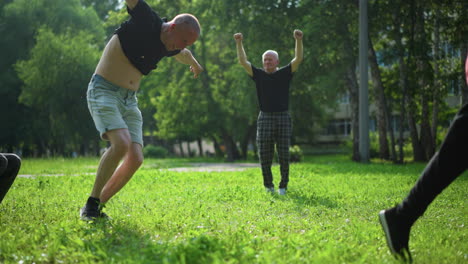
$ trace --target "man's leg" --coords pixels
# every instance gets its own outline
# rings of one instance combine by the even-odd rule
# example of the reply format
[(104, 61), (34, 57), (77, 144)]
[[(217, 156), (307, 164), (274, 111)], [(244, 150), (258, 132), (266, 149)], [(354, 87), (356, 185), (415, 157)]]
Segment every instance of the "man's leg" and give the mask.
[(100, 162), (97, 172), (96, 178), (91, 195), (91, 197), (100, 198), (102, 190), (105, 185), (114, 173), (117, 167), (120, 162), (128, 152), (131, 145), (131, 140), (130, 135), (127, 129), (119, 129), (115, 130), (109, 131), (106, 134), (110, 141), (110, 146), (103, 155)]
[(462, 173), (467, 169), (467, 163), (468, 139), (466, 135), (468, 135), (468, 105), (465, 105), (458, 113), (453, 121), (443, 142), (438, 152), (433, 157), (426, 167), (407, 197), (396, 207), (386, 210), (381, 211), (379, 216), (386, 235), (390, 250), (396, 255), (404, 257), (405, 251), (407, 251), (410, 258), (408, 245), (409, 239), (409, 235), (411, 227), (418, 218), (423, 215), (430, 203), (452, 182)]
[(273, 124), (271, 116), (267, 116), (265, 113), (260, 113), (257, 123), (257, 144), (259, 155), (263, 178), (265, 188), (270, 191), (274, 190), (273, 178), (272, 174), (271, 169), (274, 153), (273, 130)]
[(101, 193), (104, 187), (116, 170), (117, 166), (127, 153), (131, 145), (131, 140), (129, 132), (127, 129), (117, 129), (106, 132), (106, 136), (111, 142), (110, 146), (103, 155), (98, 168), (94, 185), (90, 196), (85, 206), (81, 211), (81, 218), (84, 220), (90, 220), (102, 216), (99, 207), (101, 200)]
[(17, 155), (13, 154), (6, 153), (2, 153), (0, 156), (0, 204), (15, 180), (21, 166), (21, 159)]
[(140, 144), (132, 142), (130, 148), (125, 157), (123, 162), (117, 169), (112, 176), (107, 182), (102, 190), (100, 197), (102, 203), (106, 202), (118, 192), (131, 178), (141, 165), (143, 162), (143, 158), (142, 147)]
[(280, 194), (285, 194), (288, 185), (289, 179), (289, 169), (290, 155), (289, 150), (290, 144), (291, 132), (292, 128), (290, 114), (286, 113), (278, 117), (277, 134), (277, 148), (279, 163), (280, 163), (281, 181), (279, 185), (280, 190)]

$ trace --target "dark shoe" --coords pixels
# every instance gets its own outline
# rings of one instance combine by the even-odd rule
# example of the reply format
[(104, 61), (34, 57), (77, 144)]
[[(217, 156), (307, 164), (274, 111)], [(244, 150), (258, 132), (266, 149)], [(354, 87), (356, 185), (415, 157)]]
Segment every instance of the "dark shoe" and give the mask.
[(88, 221), (94, 221), (99, 219), (108, 220), (110, 219), (110, 217), (102, 211), (103, 206), (95, 207), (89, 207), (85, 205), (85, 206), (80, 209), (80, 216), (81, 220)]
[(385, 234), (386, 238), (387, 244), (391, 252), (396, 258), (408, 263), (412, 263), (412, 258), (409, 249), (409, 237), (411, 225), (406, 223), (397, 217), (395, 207), (390, 209), (380, 211), (379, 216), (380, 222)]

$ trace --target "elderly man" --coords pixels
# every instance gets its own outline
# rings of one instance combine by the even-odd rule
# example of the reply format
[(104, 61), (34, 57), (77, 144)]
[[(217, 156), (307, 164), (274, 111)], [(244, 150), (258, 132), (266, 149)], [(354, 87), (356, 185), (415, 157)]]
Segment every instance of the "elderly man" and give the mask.
[[(180, 14), (170, 21), (161, 18), (142, 0), (126, 0), (127, 10), (131, 18), (120, 25), (109, 41), (105, 48), (88, 87), (87, 96), (88, 106), (96, 127), (103, 139), (110, 141), (110, 148), (103, 154), (98, 168), (94, 186), (85, 206), (80, 211), (80, 215), (83, 220), (94, 220), (98, 218), (107, 218), (106, 214), (102, 212), (103, 205), (123, 187), (130, 179), (143, 162), (142, 116), (137, 104), (136, 92), (138, 91), (142, 77), (156, 68), (159, 61), (164, 57), (173, 57), (178, 61), (189, 66), (195, 78), (204, 70), (186, 47), (192, 45), (199, 37), (201, 28), (197, 19), (191, 14)], [(122, 164), (118, 166), (122, 159)]]
[(256, 85), (257, 95), (260, 111), (257, 122), (257, 143), (262, 171), (264, 185), (267, 191), (273, 193), (275, 192), (271, 169), (275, 148), (275, 144), (278, 153), (281, 175), (281, 180), (278, 191), (280, 195), (286, 194), (287, 187), (289, 180), (289, 150), (292, 126), (291, 122), (291, 118), (288, 111), (290, 83), (294, 72), (296, 72), (303, 59), (303, 46), (302, 42), (303, 34), (301, 30), (294, 30), (293, 35), (295, 39), (295, 56), (289, 64), (278, 69), (279, 61), (278, 53), (273, 50), (268, 50), (262, 55), (263, 65), (263, 69), (257, 68), (248, 61), (243, 45), (243, 37), (242, 33), (237, 33), (233, 35), (236, 42), (237, 54), (239, 62), (244, 68), (248, 75), (252, 78)]

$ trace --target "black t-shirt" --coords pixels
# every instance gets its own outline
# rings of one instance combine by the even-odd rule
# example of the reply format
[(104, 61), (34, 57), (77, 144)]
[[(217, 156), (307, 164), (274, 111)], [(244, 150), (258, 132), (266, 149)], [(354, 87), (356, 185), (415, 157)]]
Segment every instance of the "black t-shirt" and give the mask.
[(257, 68), (252, 65), (253, 76), (252, 77), (256, 84), (257, 96), (259, 104), (260, 110), (264, 112), (281, 112), (288, 111), (289, 93), (290, 83), (293, 76), (291, 69), (291, 63), (270, 74), (261, 69)]
[(120, 27), (114, 33), (118, 35), (124, 53), (130, 61), (142, 74), (146, 75), (151, 71), (157, 68), (157, 63), (165, 56), (169, 57), (178, 54), (181, 50), (167, 51), (160, 39), (161, 27), (163, 23), (168, 21), (160, 18), (157, 13), (152, 10), (145, 1), (140, 0), (135, 7), (131, 10), (127, 7), (127, 11), (131, 17), (131, 18), (120, 25)]

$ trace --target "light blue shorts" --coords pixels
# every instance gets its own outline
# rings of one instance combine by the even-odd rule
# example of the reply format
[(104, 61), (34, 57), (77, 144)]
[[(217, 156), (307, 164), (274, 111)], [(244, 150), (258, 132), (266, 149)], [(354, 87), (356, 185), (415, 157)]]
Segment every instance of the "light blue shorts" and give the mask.
[(106, 132), (117, 129), (128, 129), (131, 136), (132, 142), (136, 142), (143, 146), (142, 129), (143, 119), (139, 109), (135, 91), (132, 91), (118, 86), (106, 80), (100, 75), (94, 74), (88, 86), (87, 95), (87, 99), (88, 107), (96, 127), (99, 132), (102, 139), (107, 140)]

